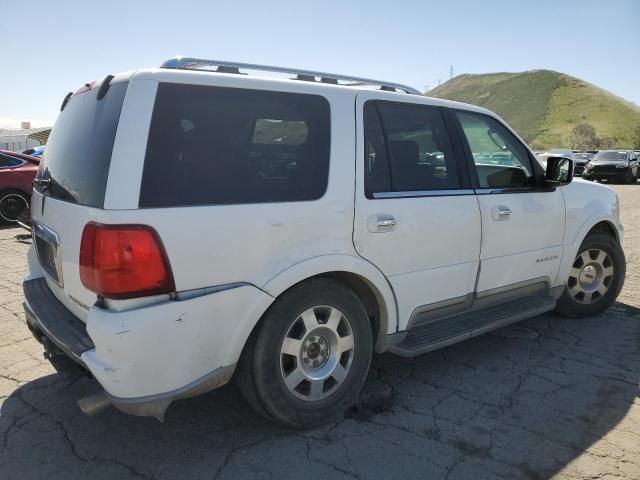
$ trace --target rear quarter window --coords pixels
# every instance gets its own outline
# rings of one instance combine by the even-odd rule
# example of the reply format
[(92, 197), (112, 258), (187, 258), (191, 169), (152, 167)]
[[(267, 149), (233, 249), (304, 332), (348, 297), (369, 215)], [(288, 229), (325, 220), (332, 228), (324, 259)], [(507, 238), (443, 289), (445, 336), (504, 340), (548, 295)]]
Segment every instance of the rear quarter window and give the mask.
[(306, 201), (320, 198), (326, 190), (328, 177), (330, 149), (330, 110), (328, 102), (323, 96), (219, 87), (161, 83), (158, 88), (150, 129), (143, 172), (140, 199), (140, 207), (160, 207)]

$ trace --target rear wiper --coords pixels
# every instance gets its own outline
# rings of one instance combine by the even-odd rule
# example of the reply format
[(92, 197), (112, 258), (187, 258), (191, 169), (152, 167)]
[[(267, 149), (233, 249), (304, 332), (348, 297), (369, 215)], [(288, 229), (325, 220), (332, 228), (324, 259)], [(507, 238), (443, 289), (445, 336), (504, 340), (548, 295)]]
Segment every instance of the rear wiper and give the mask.
[(40, 187), (40, 188), (42, 192), (43, 192), (49, 188), (50, 186), (51, 179), (34, 178), (33, 182), (35, 186)]
[(41, 176), (36, 178), (33, 182), (35, 186), (39, 187), (39, 190), (42, 194), (55, 197), (64, 200), (70, 201), (76, 203), (76, 198), (61, 184), (51, 177), (48, 169), (46, 169)]
[(110, 86), (110, 83), (114, 77), (113, 75), (107, 75), (100, 86), (96, 97), (97, 101), (101, 100), (106, 94)]
[(66, 106), (70, 98), (73, 94), (73, 92), (68, 92), (66, 96), (65, 96), (61, 105), (60, 110), (62, 112)]

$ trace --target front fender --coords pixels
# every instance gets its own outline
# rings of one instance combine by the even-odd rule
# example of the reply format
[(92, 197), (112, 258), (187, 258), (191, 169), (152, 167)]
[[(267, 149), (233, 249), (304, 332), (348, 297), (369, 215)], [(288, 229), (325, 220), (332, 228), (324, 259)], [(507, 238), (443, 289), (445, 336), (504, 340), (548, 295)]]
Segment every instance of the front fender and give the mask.
[(624, 229), (619, 219), (619, 203), (616, 191), (607, 186), (581, 180), (576, 180), (561, 189), (565, 199), (566, 211), (566, 226), (563, 244), (567, 245), (580, 244), (588, 232), (596, 224), (602, 221), (607, 221), (613, 226), (620, 244), (622, 244)]
[[(315, 257), (295, 264), (278, 274), (261, 286), (262, 290), (275, 298), (294, 285), (308, 278), (330, 272), (343, 272), (355, 274), (367, 283), (373, 291), (381, 308), (380, 321), (380, 333), (395, 334), (398, 327), (398, 317), (396, 299), (393, 291), (385, 276), (371, 263), (357, 256), (337, 254), (331, 254)], [(383, 340), (384, 335), (378, 335), (379, 342)], [(377, 344), (375, 349), (380, 350), (382, 345)]]
[(616, 233), (616, 237), (621, 247), (624, 235), (624, 228), (617, 217), (610, 212), (601, 212), (594, 212), (581, 222), (580, 226), (576, 229), (576, 233), (570, 239), (570, 243), (565, 243), (563, 249), (562, 260), (554, 286), (561, 286), (566, 284), (569, 277), (569, 273), (581, 245), (587, 235), (593, 227), (602, 222), (608, 222)]

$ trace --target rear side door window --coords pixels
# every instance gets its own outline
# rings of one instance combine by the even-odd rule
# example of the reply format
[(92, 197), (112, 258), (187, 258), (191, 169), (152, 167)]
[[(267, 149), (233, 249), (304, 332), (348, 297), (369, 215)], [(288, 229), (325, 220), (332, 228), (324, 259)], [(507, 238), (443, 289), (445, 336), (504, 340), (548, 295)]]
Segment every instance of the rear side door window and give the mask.
[(377, 194), (388, 192), (422, 192), (460, 188), (460, 183), (453, 148), (440, 110), (436, 107), (380, 101), (367, 101), (364, 108), (365, 148), (365, 190), (368, 198), (375, 198)]
[(479, 188), (524, 188), (535, 185), (533, 170), (530, 157), (526, 149), (517, 138), (495, 119), (485, 115), (468, 112), (456, 111), (455, 113), (460, 123), (468, 144), (478, 178)]
[(140, 199), (140, 207), (162, 207), (307, 201), (321, 198), (327, 187), (330, 150), (330, 109), (328, 101), (322, 96), (305, 94), (207, 86), (161, 83), (158, 88), (150, 129), (143, 172)]

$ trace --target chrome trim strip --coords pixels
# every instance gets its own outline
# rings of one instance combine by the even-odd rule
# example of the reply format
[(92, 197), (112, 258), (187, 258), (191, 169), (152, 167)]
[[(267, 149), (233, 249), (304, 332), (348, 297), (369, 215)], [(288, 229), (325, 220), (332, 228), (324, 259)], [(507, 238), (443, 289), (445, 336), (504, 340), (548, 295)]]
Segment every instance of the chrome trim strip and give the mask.
[(379, 192), (373, 193), (373, 199), (398, 198), (430, 197), (435, 196), (450, 196), (471, 195), (475, 194), (473, 189), (460, 189), (456, 190), (442, 190), (420, 191), (385, 192)]
[(256, 288), (255, 286), (249, 283), (245, 282), (238, 282), (234, 283), (217, 286), (213, 286), (189, 290), (184, 290), (176, 293), (174, 298), (178, 301), (182, 301), (216, 293), (246, 286), (250, 286)]
[(540, 191), (540, 188), (536, 187), (517, 187), (515, 188), (483, 188), (475, 189), (474, 191), (476, 195), (500, 194), (517, 193), (531, 193)]
[(34, 247), (38, 261), (42, 267), (42, 261), (40, 258), (39, 250), (36, 244), (35, 237), (37, 236), (45, 242), (51, 245), (54, 251), (55, 258), (54, 262), (57, 278), (53, 278), (51, 274), (45, 268), (41, 268), (43, 272), (59, 286), (62, 288), (64, 284), (62, 268), (62, 263), (59, 250), (60, 242), (58, 234), (44, 225), (32, 219), (32, 232)]
[(526, 280), (482, 291), (476, 293), (476, 298), (479, 299), (485, 298), (493, 295), (497, 295), (519, 289), (529, 287), (540, 287), (543, 285), (547, 288), (551, 288), (551, 279), (546, 276), (541, 276)]
[(406, 93), (423, 96), (423, 93), (412, 87), (398, 83), (330, 73), (274, 66), (219, 60), (206, 59), (187, 57), (174, 57), (164, 62), (160, 68), (173, 69), (182, 69), (201, 70), (205, 67), (223, 67), (263, 71), (296, 75), (304, 77), (314, 77), (313, 82), (317, 76), (323, 79), (330, 79), (367, 84), (384, 87), (386, 89), (390, 88), (402, 91)]
[(465, 295), (421, 306), (415, 308), (411, 315), (406, 328), (408, 330), (414, 327), (428, 323), (460, 312), (463, 310), (471, 308), (474, 298), (474, 293), (471, 292)]

